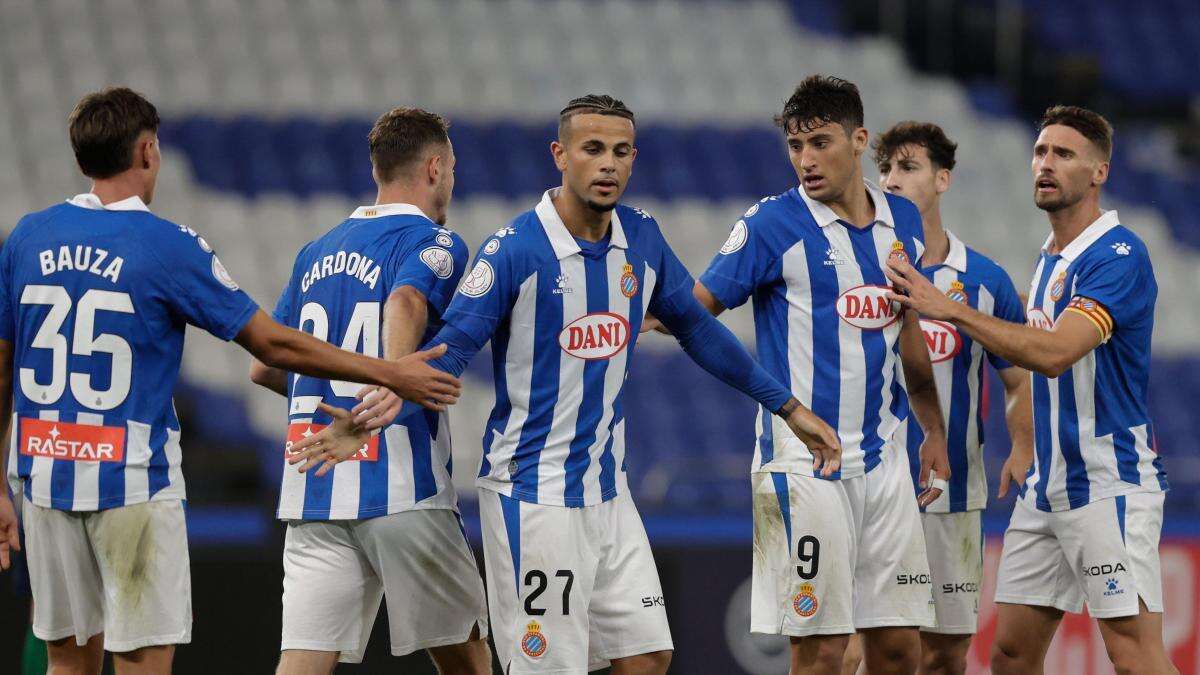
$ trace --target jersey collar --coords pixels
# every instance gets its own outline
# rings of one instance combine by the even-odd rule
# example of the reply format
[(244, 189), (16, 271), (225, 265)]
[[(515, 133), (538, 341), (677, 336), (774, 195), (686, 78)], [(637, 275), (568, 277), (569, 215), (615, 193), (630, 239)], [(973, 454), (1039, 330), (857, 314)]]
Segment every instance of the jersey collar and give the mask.
[(959, 239), (949, 230), (944, 230), (949, 242), (949, 250), (946, 259), (942, 264), (949, 267), (961, 273), (966, 273), (967, 263), (967, 254), (965, 244)]
[(90, 192), (76, 195), (66, 201), (71, 204), (78, 207), (94, 210), (125, 211), (140, 211), (149, 212), (149, 209), (139, 196), (132, 196), (125, 199), (107, 204), (103, 204), (98, 196)]
[[(553, 204), (552, 199), (559, 194), (561, 188), (553, 188), (545, 192), (542, 199), (535, 208), (535, 212), (539, 219), (548, 237), (557, 259), (561, 260), (571, 255), (580, 253), (581, 249), (575, 239), (566, 227)], [(611, 212), (611, 228), (610, 245), (622, 249), (628, 249), (627, 241), (616, 209)]]
[[(1116, 209), (1104, 212), (1067, 246), (1059, 253), (1059, 257), (1069, 262), (1073, 261), (1103, 235), (1120, 224)], [(1054, 234), (1052, 230), (1043, 247), (1043, 252), (1047, 251), (1053, 242)]]
[[(870, 181), (864, 179), (865, 186), (872, 199), (875, 210), (875, 222), (883, 224), (894, 229), (895, 225), (892, 212), (882, 189)], [(795, 189), (808, 207), (816, 222), (823, 228), (840, 221), (839, 216), (830, 208), (824, 204), (808, 197), (802, 186)]]
[(384, 204), (365, 206), (361, 206), (355, 209), (349, 218), (356, 219), (366, 219), (397, 215), (412, 215), (419, 216), (429, 219), (428, 217), (421, 209), (414, 205), (405, 203), (389, 203)]

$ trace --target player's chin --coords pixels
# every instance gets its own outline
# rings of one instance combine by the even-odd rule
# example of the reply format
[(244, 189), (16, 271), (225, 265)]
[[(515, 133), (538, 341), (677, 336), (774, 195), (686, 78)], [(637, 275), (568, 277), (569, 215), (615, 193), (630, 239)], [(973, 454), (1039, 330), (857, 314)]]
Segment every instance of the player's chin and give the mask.
[(588, 207), (592, 210), (600, 213), (609, 212), (615, 208), (619, 199), (618, 195), (604, 198), (600, 198), (593, 194), (586, 202)]

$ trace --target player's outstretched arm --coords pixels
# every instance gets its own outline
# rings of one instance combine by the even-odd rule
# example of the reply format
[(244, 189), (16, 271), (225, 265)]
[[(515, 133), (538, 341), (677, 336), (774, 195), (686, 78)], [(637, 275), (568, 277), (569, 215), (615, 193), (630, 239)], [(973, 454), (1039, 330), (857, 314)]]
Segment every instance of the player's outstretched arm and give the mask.
[(1012, 444), (1011, 451), (1001, 470), (998, 498), (1006, 496), (1010, 483), (1014, 484), (1018, 487), (1023, 486), (1026, 476), (1033, 461), (1033, 442), (1031, 385), (1029, 373), (1025, 369), (1015, 366), (998, 371), (1005, 389), (1006, 403), (1006, 421)]
[[(944, 422), (928, 350), (916, 312), (904, 312), (899, 339), (900, 355), (908, 394), (912, 410), (924, 434), (924, 439), (919, 450), (921, 463), (918, 476), (920, 486), (925, 489), (918, 497), (918, 505), (927, 506), (939, 497), (946, 487), (950, 475)], [(934, 476), (930, 478), (931, 470)]]
[(266, 366), (323, 379), (337, 379), (385, 386), (403, 398), (439, 412), (456, 401), (462, 387), (458, 378), (430, 366), (427, 362), (445, 353), (444, 347), (415, 353), (395, 361), (376, 359), (340, 349), (300, 331), (283, 326), (259, 310), (236, 336), (236, 341)]
[(962, 303), (955, 302), (939, 291), (922, 275), (906, 263), (890, 260), (887, 275), (897, 289), (905, 294), (890, 292), (888, 298), (929, 318), (951, 321), (990, 352), (1014, 364), (1053, 378), (1059, 376), (1101, 343), (1104, 337), (1092, 320), (1080, 312), (1068, 311), (1062, 313), (1050, 331), (1014, 323), (979, 312)]
[[(8, 464), (8, 455), (9, 443), (2, 440), (7, 438), (11, 418), (13, 359), (12, 343), (6, 340), (0, 340), (0, 428), (6, 432), (0, 435), (0, 471), (5, 471)], [(0, 489), (0, 571), (10, 568), (10, 550), (20, 550), (17, 519), (14, 507), (6, 485)]]
[[(428, 326), (428, 300), (422, 292), (411, 286), (403, 286), (391, 292), (384, 306), (383, 325), (384, 359), (396, 360), (416, 351)], [(354, 424), (363, 425), (369, 430), (381, 428), (391, 423), (401, 411), (402, 400), (392, 391), (382, 387), (366, 387), (357, 394), (362, 402), (353, 409)]]
[(252, 356), (249, 372), (250, 381), (282, 396), (287, 396), (288, 378), (287, 372), (281, 369), (268, 366)]

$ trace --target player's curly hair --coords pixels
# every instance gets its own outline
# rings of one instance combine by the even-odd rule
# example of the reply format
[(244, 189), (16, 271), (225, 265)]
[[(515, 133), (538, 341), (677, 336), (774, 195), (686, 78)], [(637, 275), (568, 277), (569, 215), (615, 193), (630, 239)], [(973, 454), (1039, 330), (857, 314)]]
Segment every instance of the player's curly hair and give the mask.
[(839, 123), (848, 135), (865, 124), (862, 100), (857, 86), (850, 82), (833, 76), (811, 75), (803, 80), (786, 102), (782, 113), (774, 118), (775, 124), (789, 134), (811, 131), (829, 123)]
[(88, 94), (79, 101), (68, 118), (69, 139), (78, 164), (84, 175), (94, 179), (106, 179), (130, 169), (133, 164), (134, 143), (143, 131), (157, 132), (160, 122), (156, 108), (145, 97), (127, 87), (110, 87), (101, 91)]
[(634, 113), (620, 100), (606, 94), (589, 94), (572, 100), (559, 112), (559, 126), (558, 131), (560, 140), (572, 117), (582, 114), (594, 114), (615, 116), (628, 120), (636, 126)]
[(1063, 125), (1074, 129), (1090, 141), (1099, 149), (1106, 160), (1111, 159), (1114, 131), (1110, 122), (1101, 115), (1091, 110), (1078, 106), (1056, 105), (1047, 109), (1039, 123), (1038, 128), (1039, 132), (1052, 125)]
[(953, 170), (956, 163), (955, 156), (957, 145), (947, 137), (943, 129), (936, 124), (911, 121), (905, 121), (897, 124), (878, 136), (873, 143), (874, 163), (884, 172), (883, 167), (891, 162), (897, 150), (907, 145), (917, 145), (925, 148), (935, 169)]
[(368, 135), (371, 160), (379, 181), (387, 183), (396, 179), (399, 173), (424, 156), (426, 149), (431, 145), (445, 145), (449, 143), (448, 129), (450, 124), (439, 115), (417, 108), (397, 107), (380, 116)]

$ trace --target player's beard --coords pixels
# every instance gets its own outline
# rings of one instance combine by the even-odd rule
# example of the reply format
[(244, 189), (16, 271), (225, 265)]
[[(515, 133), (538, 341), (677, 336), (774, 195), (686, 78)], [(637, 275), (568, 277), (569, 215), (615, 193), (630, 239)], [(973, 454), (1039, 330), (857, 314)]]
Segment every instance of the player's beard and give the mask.
[(584, 201), (588, 208), (598, 213), (603, 213), (611, 211), (616, 207), (617, 203), (614, 199), (613, 203), (604, 204), (589, 199)]
[(1056, 212), (1070, 207), (1079, 202), (1082, 197), (1065, 192), (1060, 185), (1059, 194), (1055, 196), (1044, 199), (1039, 199), (1039, 194), (1035, 192), (1035, 206), (1044, 211), (1050, 213)]

